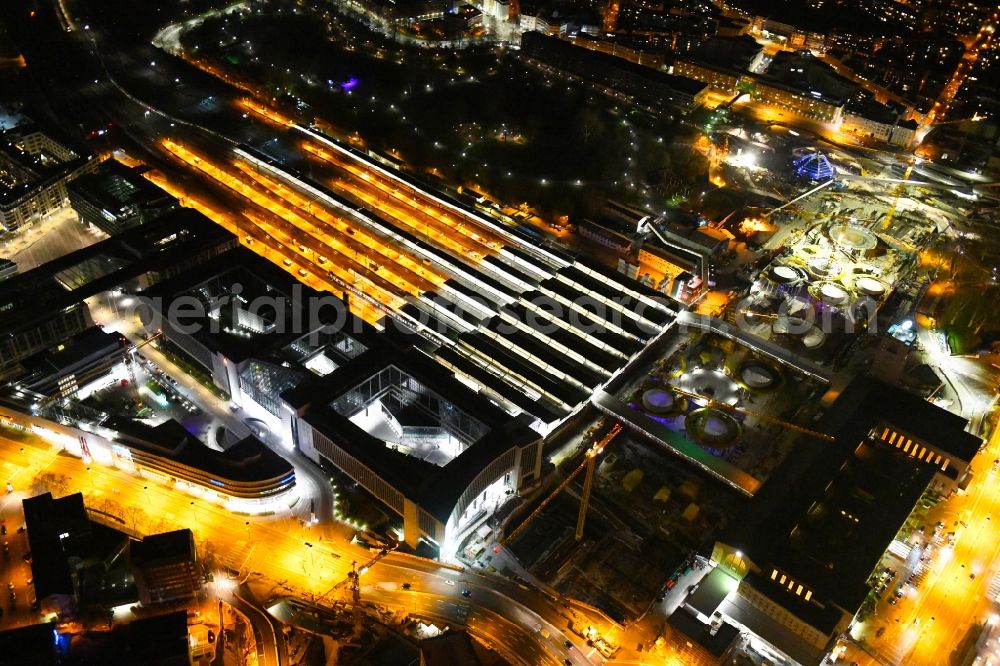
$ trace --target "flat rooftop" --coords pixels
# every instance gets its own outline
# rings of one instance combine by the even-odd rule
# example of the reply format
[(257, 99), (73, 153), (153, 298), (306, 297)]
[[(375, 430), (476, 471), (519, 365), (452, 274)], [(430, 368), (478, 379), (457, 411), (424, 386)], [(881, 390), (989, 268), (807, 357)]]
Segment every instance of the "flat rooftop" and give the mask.
[(837, 105), (842, 105), (861, 88), (857, 84), (840, 76), (828, 65), (814, 56), (808, 51), (800, 51), (790, 52), (780, 51), (774, 55), (765, 75), (758, 77), (761, 82), (778, 86)]
[[(513, 446), (526, 444), (540, 437), (522, 419), (511, 416), (454, 378), (452, 374), (419, 349), (411, 346), (390, 344), (386, 341), (342, 366), (335, 372), (324, 377), (308, 376), (297, 386), (283, 393), (282, 397), (310, 426), (358, 460), (444, 523), (448, 520), (460, 494), (483, 467)], [(362, 397), (351, 392), (391, 367), (418, 381), (421, 385), (433, 393), (434, 400), (456, 406), (456, 410), (444, 407), (454, 418), (467, 424), (476, 421), (478, 438), (465, 445), (462, 451), (441, 465), (387, 447), (385, 441), (367, 431), (335, 407), (337, 399)], [(357, 404), (357, 410), (365, 410), (364, 404)]]
[(110, 416), (102, 425), (117, 432), (116, 441), (131, 448), (133, 457), (144, 455), (156, 458), (168, 465), (185, 467), (213, 480), (208, 482), (224, 490), (232, 482), (239, 484), (260, 484), (294, 479), (294, 469), (291, 464), (254, 437), (249, 436), (222, 452), (209, 448), (188, 432), (177, 421), (169, 420), (154, 427), (135, 421)]
[(28, 123), (0, 133), (0, 164), (7, 167), (5, 177), (0, 178), (0, 207), (14, 206), (25, 196), (30, 194), (36, 188), (55, 181), (87, 163), (94, 157), (79, 147), (70, 147), (69, 142), (55, 136), (52, 132)]
[(158, 219), (54, 260), (0, 282), (0, 329), (10, 331), (26, 328), (50, 317), (56, 312), (76, 305), (95, 294), (115, 288), (144, 274), (172, 273), (236, 243), (236, 238), (192, 209), (178, 209)]
[(715, 37), (703, 43), (683, 56), (687, 59), (695, 60), (737, 70), (748, 70), (753, 60), (763, 51), (763, 47), (747, 34), (736, 37)]
[(102, 163), (94, 173), (85, 174), (73, 180), (68, 186), (69, 191), (83, 197), (98, 209), (112, 215), (122, 216), (132, 214), (141, 208), (153, 208), (166, 206), (176, 201), (173, 197), (142, 176), (145, 167), (129, 167), (114, 159), (109, 159)]
[(848, 612), (855, 612), (868, 592), (868, 578), (938, 468), (905, 455), (886, 445), (869, 441), (869, 433), (887, 414), (888, 405), (907, 405), (918, 410), (894, 412), (904, 425), (908, 420), (937, 424), (934, 441), (943, 443), (952, 438), (964, 439), (964, 431), (951, 414), (918, 398), (914, 404), (903, 390), (864, 376), (850, 383), (816, 425), (816, 430), (834, 435), (832, 444), (805, 435), (747, 507), (742, 517), (718, 540), (740, 550), (764, 570), (762, 584), (765, 590), (773, 586), (785, 604), (797, 601), (795, 596), (769, 580), (772, 568), (812, 587), (816, 596), (830, 600)]
[[(140, 296), (159, 303), (156, 307), (164, 316), (174, 304), (200, 302), (201, 309), (186, 308), (176, 323), (195, 329), (191, 335), (208, 350), (222, 354), (230, 361), (238, 364), (250, 359), (274, 359), (281, 358), (305, 360), (312, 352), (295, 342), (315, 330), (338, 323), (343, 330), (357, 330), (359, 335), (370, 334), (373, 329), (351, 316), (346, 305), (338, 309), (341, 303), (329, 293), (322, 293), (300, 283), (284, 270), (243, 247), (234, 247), (214, 258), (144, 290)], [(325, 303), (314, 322), (309, 321), (308, 301)], [(238, 303), (239, 314), (233, 314), (234, 303)]]

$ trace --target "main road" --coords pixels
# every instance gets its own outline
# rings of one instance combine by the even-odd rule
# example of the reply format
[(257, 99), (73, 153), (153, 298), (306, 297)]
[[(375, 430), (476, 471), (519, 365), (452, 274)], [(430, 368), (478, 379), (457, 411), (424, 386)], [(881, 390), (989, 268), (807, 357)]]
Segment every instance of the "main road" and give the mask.
[[(15, 489), (4, 501), (4, 516), (14, 516), (16, 500), (49, 489), (57, 496), (80, 491), (93, 515), (137, 536), (172, 529), (189, 528), (194, 532), (202, 559), (208, 566), (253, 582), (256, 589), (273, 589), (298, 598), (331, 600), (325, 595), (350, 572), (352, 561), (364, 564), (373, 554), (349, 542), (350, 532), (333, 524), (305, 525), (287, 517), (257, 517), (233, 513), (220, 505), (182, 489), (120, 470), (92, 464), (57, 450), (36, 435), (21, 434), (15, 439), (0, 435), (0, 457), (4, 479)], [(603, 663), (603, 658), (574, 634), (564, 633), (567, 623), (564, 609), (546, 596), (523, 585), (495, 577), (400, 553), (393, 553), (363, 574), (364, 593), (369, 600), (390, 607), (428, 614), (463, 627), (515, 664), (558, 664), (569, 657), (578, 663)], [(565, 640), (572, 640), (573, 648), (566, 649)], [(404, 582), (410, 583), (411, 590), (401, 589)]]
[(994, 428), (983, 452), (973, 462), (975, 475), (967, 490), (941, 502), (929, 510), (924, 520), (927, 534), (931, 534), (936, 524), (941, 523), (941, 534), (955, 533), (954, 543), (949, 547), (944, 541), (934, 551), (925, 580), (902, 597), (896, 605), (887, 604), (899, 579), (895, 580), (884, 600), (879, 602), (873, 619), (867, 622), (862, 634), (868, 653), (855, 646), (849, 648), (849, 657), (863, 664), (887, 663), (920, 666), (934, 666), (959, 657), (959, 653), (968, 648), (979, 626), (995, 620), (995, 604), (990, 595), (991, 583), (1000, 571), (1000, 471), (993, 470), (992, 460), (1000, 459), (1000, 429)]

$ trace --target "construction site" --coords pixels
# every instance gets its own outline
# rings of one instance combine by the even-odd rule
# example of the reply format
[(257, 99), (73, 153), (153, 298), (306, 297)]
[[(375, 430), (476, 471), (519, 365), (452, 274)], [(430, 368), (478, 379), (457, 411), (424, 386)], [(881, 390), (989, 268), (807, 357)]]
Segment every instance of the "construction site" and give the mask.
[(753, 348), (720, 334), (690, 334), (671, 337), (663, 355), (648, 366), (643, 374), (598, 397), (596, 406), (603, 413), (582, 437), (557, 446), (550, 457), (558, 472), (547, 488), (518, 506), (508, 508), (506, 525), (472, 536), (462, 554), (471, 565), (516, 571), (521, 567), (565, 596), (589, 603), (621, 622), (640, 617), (690, 573), (698, 552), (706, 552), (804, 435), (828, 442), (832, 438), (809, 427), (820, 412), (820, 399), (828, 388), (825, 380), (775, 358), (772, 347)]

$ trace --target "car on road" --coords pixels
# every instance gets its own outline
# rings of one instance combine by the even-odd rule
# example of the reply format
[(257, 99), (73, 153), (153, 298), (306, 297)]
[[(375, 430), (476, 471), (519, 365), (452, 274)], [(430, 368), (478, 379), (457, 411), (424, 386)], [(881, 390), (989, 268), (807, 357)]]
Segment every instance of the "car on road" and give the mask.
[(446, 585), (453, 586), (455, 586), (455, 582), (453, 580), (449, 579), (445, 579), (444, 581)]
[(412, 586), (411, 587), (411, 583), (407, 582), (406, 582), (401, 585), (402, 590), (410, 590)]
[(568, 649), (572, 649), (573, 645), (574, 644), (568, 639), (564, 641), (564, 646)]
[(461, 593), (463, 597), (469, 598), (472, 594), (471, 590), (464, 588)]

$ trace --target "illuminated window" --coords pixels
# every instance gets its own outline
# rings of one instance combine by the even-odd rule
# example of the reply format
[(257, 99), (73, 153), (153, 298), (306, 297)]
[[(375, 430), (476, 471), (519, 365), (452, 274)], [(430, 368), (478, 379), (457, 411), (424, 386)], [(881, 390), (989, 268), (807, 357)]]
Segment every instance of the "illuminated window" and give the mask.
[(772, 580), (775, 580), (777, 578), (778, 572), (775, 568), (772, 572), (771, 577)]
[(803, 591), (803, 585), (799, 584), (797, 587), (796, 591), (796, 595), (801, 596)]
[(807, 590), (805, 594), (805, 600), (808, 601), (811, 599), (812, 594), (811, 590)]
[(779, 582), (780, 584), (784, 584), (786, 582), (787, 578), (787, 576), (783, 574), (782, 574)]

